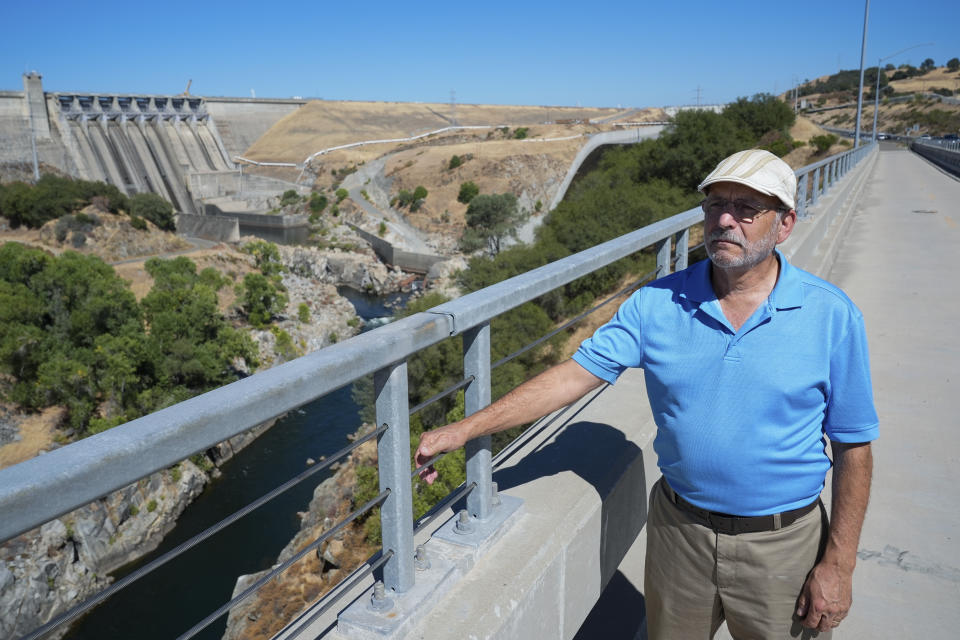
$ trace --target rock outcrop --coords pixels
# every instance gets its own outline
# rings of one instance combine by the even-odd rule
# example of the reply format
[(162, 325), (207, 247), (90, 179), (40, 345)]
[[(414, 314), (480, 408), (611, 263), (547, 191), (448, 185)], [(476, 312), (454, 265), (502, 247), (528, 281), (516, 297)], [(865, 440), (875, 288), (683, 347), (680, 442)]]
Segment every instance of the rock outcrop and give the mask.
[(208, 477), (189, 460), (171, 469), (159, 472), (0, 545), (0, 612), (0, 637), (13, 638), (26, 634), (109, 585), (108, 573), (156, 548), (165, 534), (169, 532), (184, 509), (203, 489)]

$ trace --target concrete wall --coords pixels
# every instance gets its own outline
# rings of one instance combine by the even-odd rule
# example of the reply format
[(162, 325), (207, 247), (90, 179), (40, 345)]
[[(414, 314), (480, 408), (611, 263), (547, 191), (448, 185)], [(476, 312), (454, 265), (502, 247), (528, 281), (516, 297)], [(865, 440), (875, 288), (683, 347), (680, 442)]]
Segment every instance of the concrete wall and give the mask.
[(282, 118), (296, 111), (307, 102), (303, 100), (282, 100), (231, 98), (205, 98), (207, 109), (214, 122), (219, 135), (230, 158), (243, 155), (248, 148)]
[(199, 238), (222, 242), (239, 242), (240, 236), (238, 219), (232, 218), (206, 215), (180, 214), (176, 217), (177, 233), (184, 236)]
[(396, 248), (389, 242), (353, 224), (348, 224), (354, 231), (370, 244), (380, 259), (390, 265), (398, 267), (404, 271), (426, 274), (432, 265), (445, 259), (440, 256), (411, 252)]
[(566, 192), (584, 161), (589, 157), (592, 152), (601, 146), (617, 144), (631, 144), (646, 139), (658, 137), (664, 128), (661, 124), (600, 133), (591, 136), (587, 143), (579, 150), (550, 204), (548, 210), (553, 210), (562, 200)]

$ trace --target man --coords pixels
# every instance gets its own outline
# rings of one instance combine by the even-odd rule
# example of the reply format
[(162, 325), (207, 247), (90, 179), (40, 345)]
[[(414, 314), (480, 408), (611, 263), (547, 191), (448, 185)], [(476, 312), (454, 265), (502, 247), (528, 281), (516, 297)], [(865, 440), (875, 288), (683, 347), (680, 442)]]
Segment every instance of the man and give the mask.
[[(423, 434), (417, 453), (418, 465), (475, 437), (526, 423), (575, 400), (604, 382), (613, 383), (626, 367), (642, 367), (658, 431), (654, 444), (662, 477), (651, 491), (645, 572), (648, 632), (650, 639), (710, 638), (724, 619), (734, 638), (828, 637), (848, 613), (858, 540), (869, 494), (872, 465), (870, 442), (877, 437), (864, 327), (860, 312), (838, 288), (790, 265), (774, 247), (788, 239), (795, 225), (796, 177), (788, 165), (767, 151), (747, 150), (727, 158), (702, 182), (705, 244), (709, 258), (639, 289), (569, 360), (550, 369), (465, 420)], [(819, 497), (831, 462), (826, 450), (828, 439), (833, 456), (832, 501), (829, 525)]]

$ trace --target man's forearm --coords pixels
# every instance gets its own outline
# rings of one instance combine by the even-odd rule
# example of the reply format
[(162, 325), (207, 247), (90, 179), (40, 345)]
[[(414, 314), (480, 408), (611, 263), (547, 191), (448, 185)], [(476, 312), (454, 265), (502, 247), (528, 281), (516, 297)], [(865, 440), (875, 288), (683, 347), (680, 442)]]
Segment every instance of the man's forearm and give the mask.
[(422, 434), (416, 456), (417, 465), (421, 465), (438, 453), (455, 450), (474, 438), (499, 432), (537, 419), (578, 399), (604, 382), (571, 359), (553, 367), (514, 389), (496, 402), (463, 420)]
[(468, 439), (491, 434), (533, 421), (545, 415), (577, 400), (591, 390), (601, 385), (603, 381), (587, 371), (573, 360), (568, 360), (551, 368), (530, 380), (520, 385), (492, 404), (462, 421), (469, 435)]
[(848, 444), (832, 442), (834, 460), (831, 519), (827, 542), (823, 556), (810, 573), (798, 599), (797, 615), (802, 618), (803, 625), (824, 632), (836, 627), (846, 616), (852, 603), (852, 579), (859, 539), (869, 497), (872, 473), (872, 451), (869, 443)]
[(860, 535), (870, 494), (873, 461), (870, 443), (847, 444), (832, 442), (834, 462), (832, 485), (831, 516), (829, 536), (822, 561), (831, 563), (852, 571), (855, 564)]

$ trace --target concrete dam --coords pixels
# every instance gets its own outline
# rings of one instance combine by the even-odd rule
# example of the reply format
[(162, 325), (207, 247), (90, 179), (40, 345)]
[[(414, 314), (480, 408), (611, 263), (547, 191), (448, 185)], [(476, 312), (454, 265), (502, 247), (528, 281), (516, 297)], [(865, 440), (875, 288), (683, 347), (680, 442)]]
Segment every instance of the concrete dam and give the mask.
[[(306, 104), (303, 100), (264, 100), (236, 98), (206, 98), (188, 95), (150, 95), (79, 92), (43, 92), (41, 76), (34, 71), (23, 75), (24, 92), (0, 91), (0, 164), (30, 164), (35, 154), (38, 161), (75, 177), (111, 183), (128, 195), (147, 192), (159, 193), (181, 213), (203, 213), (201, 199), (236, 194), (241, 187), (240, 169), (233, 161), (282, 117)], [(286, 186), (262, 177), (244, 176), (243, 183), (249, 190), (275, 191)]]

